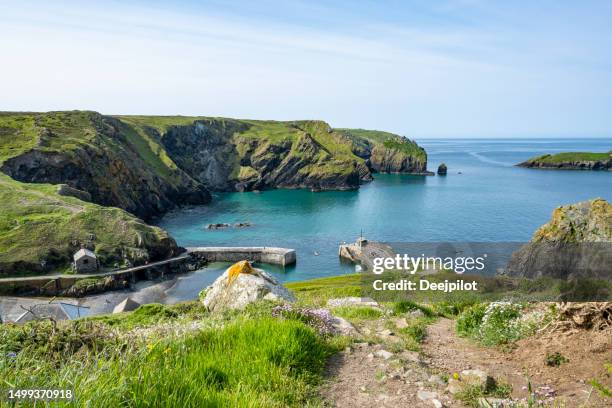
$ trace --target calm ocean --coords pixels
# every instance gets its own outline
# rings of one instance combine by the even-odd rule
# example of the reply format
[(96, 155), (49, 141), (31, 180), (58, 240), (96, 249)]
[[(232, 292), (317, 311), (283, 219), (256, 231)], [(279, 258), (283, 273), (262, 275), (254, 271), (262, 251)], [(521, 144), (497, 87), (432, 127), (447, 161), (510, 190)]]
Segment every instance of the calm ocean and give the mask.
[[(307, 190), (274, 190), (257, 193), (231, 193), (215, 195), (211, 205), (185, 208), (167, 214), (158, 224), (169, 231), (181, 246), (230, 246), (245, 245), (289, 247), (297, 250), (298, 264), (284, 270), (263, 266), (283, 280), (291, 281), (336, 275), (352, 271), (353, 267), (340, 264), (337, 255), (339, 242), (354, 241), (362, 229), (365, 236), (372, 240), (392, 242), (491, 242), (528, 241), (535, 230), (549, 219), (554, 208), (561, 205), (599, 197), (612, 201), (612, 172), (534, 170), (515, 167), (517, 163), (536, 155), (565, 151), (583, 151), (604, 152), (612, 149), (612, 139), (430, 139), (418, 141), (428, 152), (428, 168), (434, 172), (442, 161), (448, 165), (448, 176), (375, 175), (375, 180), (356, 191), (314, 193)], [(210, 223), (233, 223), (246, 221), (253, 223), (252, 227), (240, 229), (208, 230), (204, 227)], [(226, 265), (209, 267), (202, 280), (211, 281)], [(198, 280), (199, 289), (203, 282)]]

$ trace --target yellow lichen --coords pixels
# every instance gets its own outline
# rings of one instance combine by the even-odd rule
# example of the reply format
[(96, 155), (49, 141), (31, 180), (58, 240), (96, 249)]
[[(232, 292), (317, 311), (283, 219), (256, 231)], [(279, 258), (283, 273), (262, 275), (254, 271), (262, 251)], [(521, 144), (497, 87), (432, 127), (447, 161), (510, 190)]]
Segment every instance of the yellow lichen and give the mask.
[(253, 274), (253, 268), (248, 260), (243, 260), (236, 263), (229, 267), (228, 272), (228, 284), (230, 284), (237, 278), (239, 274), (243, 273), (244, 274)]

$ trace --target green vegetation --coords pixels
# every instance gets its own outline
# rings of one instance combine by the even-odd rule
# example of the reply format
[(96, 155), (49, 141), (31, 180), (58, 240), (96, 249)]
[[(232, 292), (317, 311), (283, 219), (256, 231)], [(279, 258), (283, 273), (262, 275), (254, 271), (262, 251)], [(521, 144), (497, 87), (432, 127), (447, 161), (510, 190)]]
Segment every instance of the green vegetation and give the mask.
[[(145, 224), (116, 208), (107, 208), (56, 194), (59, 182), (87, 191), (78, 197), (101, 204), (120, 208), (147, 220), (181, 203), (205, 202), (208, 196), (203, 186), (221, 190), (237, 188), (263, 188), (276, 186), (332, 189), (358, 188), (359, 180), (368, 170), (364, 157), (355, 153), (359, 146), (379, 146), (393, 144), (392, 148), (419, 158), (427, 156), (414, 142), (386, 132), (347, 129), (335, 130), (323, 121), (264, 121), (192, 116), (105, 116), (89, 110), (39, 113), (0, 113), (0, 164), (5, 174), (0, 175), (0, 276), (14, 276), (66, 271), (74, 248), (92, 244), (105, 268), (152, 260), (152, 252), (166, 257), (174, 245), (164, 232)], [(205, 129), (220, 140), (220, 147), (210, 154), (224, 167), (211, 175), (201, 157), (194, 157), (193, 150), (198, 138), (175, 136), (184, 132), (191, 132), (195, 122), (200, 130)], [(281, 174), (262, 181), (270, 172), (268, 167), (278, 159), (282, 159), (281, 166), (274, 165)], [(34, 181), (41, 184), (27, 184), (17, 180)]]
[(300, 304), (308, 304), (316, 306), (324, 306), (329, 298), (335, 298), (361, 296), (362, 291), (361, 284), (362, 275), (358, 274), (349, 274), (340, 276), (316, 279), (300, 282), (288, 282), (285, 286), (293, 292), (297, 297)]
[(507, 384), (493, 382), (485, 386), (475, 385), (471, 385), (466, 387), (460, 392), (456, 394), (456, 397), (467, 405), (474, 408), (482, 407), (481, 400), (482, 398), (486, 399), (491, 398), (506, 398), (510, 397), (512, 390), (511, 385)]
[[(79, 248), (79, 244), (89, 242), (91, 237), (95, 236), (95, 248), (102, 263), (107, 265), (122, 261), (124, 253), (135, 261), (143, 258), (147, 253), (144, 247), (162, 245), (162, 241), (169, 239), (167, 234), (159, 228), (150, 226), (126, 212), (117, 208), (105, 207), (82, 201), (72, 197), (58, 195), (56, 186), (45, 184), (30, 184), (17, 182), (0, 173), (0, 273), (16, 275), (39, 274), (43, 271), (54, 271), (62, 269), (70, 262), (73, 252)], [(43, 260), (46, 267), (40, 266)], [(21, 264), (12, 264), (19, 260)]]
[(326, 359), (338, 346), (318, 335), (315, 330), (299, 321), (288, 318), (276, 319), (270, 317), (272, 304), (263, 302), (249, 306), (243, 314), (229, 313), (218, 316), (209, 316), (200, 303), (189, 303), (172, 306), (148, 305), (130, 313), (58, 323), (47, 321), (31, 322), (24, 326), (0, 325), (0, 375), (2, 386), (16, 388), (67, 388), (75, 390), (75, 401), (63, 405), (86, 406), (181, 406), (190, 407), (211, 406), (298, 407), (316, 404), (315, 386), (319, 384)]
[(342, 133), (349, 138), (358, 146), (364, 147), (364, 139), (374, 145), (382, 145), (386, 148), (396, 150), (405, 154), (411, 156), (420, 161), (425, 161), (427, 156), (425, 150), (417, 145), (415, 142), (392, 133), (382, 131), (359, 129), (337, 129), (337, 131)]
[[(611, 389), (600, 383), (600, 382), (595, 379), (594, 379), (590, 381), (590, 384), (597, 390), (600, 395), (606, 398), (612, 398), (612, 389)], [(608, 376), (612, 376), (612, 364), (604, 364), (604, 366), (607, 372), (606, 375)]]
[(364, 306), (356, 306), (354, 307), (344, 306), (342, 307), (338, 307), (333, 309), (334, 314), (342, 317), (352, 321), (367, 320), (371, 320), (380, 318), (384, 313), (380, 310), (375, 308)]
[(593, 161), (610, 160), (612, 157), (612, 151), (605, 153), (579, 152), (566, 152), (555, 154), (548, 154), (544, 155), (534, 158), (528, 160), (527, 162), (557, 163), (573, 162), (582, 161)]
[(511, 343), (535, 333), (538, 327), (542, 327), (552, 319), (555, 314), (554, 310), (541, 310), (527, 311), (525, 305), (508, 302), (495, 302), (487, 304), (476, 304), (462, 312), (457, 319), (456, 328), (459, 335), (474, 339), (484, 345), (492, 346)]
[(554, 367), (558, 367), (562, 364), (569, 362), (569, 359), (562, 355), (558, 352), (553, 352), (555, 353), (547, 353), (546, 357), (545, 358), (545, 363), (547, 366)]

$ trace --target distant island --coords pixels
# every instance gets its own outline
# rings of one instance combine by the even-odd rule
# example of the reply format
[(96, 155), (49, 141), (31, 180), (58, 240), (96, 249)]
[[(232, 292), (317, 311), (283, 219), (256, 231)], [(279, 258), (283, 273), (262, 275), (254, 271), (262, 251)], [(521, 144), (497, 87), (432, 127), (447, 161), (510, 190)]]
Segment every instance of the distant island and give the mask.
[(517, 165), (521, 167), (541, 169), (576, 170), (589, 170), (612, 171), (612, 151), (605, 153), (577, 152), (567, 152), (555, 154), (548, 154), (530, 159)]

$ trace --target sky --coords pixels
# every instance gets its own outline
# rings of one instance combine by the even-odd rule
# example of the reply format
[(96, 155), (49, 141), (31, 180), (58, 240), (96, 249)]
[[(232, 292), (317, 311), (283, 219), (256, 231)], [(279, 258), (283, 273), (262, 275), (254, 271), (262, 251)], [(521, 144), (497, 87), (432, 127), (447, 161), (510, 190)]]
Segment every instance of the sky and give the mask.
[(174, 2), (136, 1), (0, 1), (0, 111), (94, 110), (107, 114), (198, 115), (277, 120), (322, 119), (334, 126), (386, 130), (413, 138), (444, 137), (612, 137), (612, 1), (486, 1), (482, 0), (362, 1), (269, 0)]

